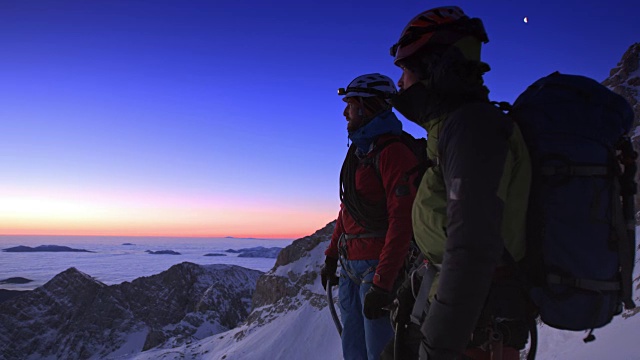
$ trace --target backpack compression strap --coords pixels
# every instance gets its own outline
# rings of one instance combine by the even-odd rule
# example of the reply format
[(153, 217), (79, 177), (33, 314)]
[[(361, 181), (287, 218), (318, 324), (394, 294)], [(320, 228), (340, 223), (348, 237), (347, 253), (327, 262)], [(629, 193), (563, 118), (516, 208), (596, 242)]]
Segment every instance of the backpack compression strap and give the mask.
[[(634, 196), (637, 191), (637, 186), (634, 180), (637, 169), (635, 161), (638, 155), (634, 150), (628, 137), (623, 137), (617, 146), (622, 153), (616, 163), (617, 173), (612, 173), (611, 168), (604, 165), (588, 165), (574, 164), (565, 158), (551, 155), (545, 159), (559, 160), (567, 165), (559, 166), (541, 166), (541, 175), (546, 176), (563, 176), (572, 177), (605, 176), (614, 175), (613, 188), (611, 199), (611, 204), (613, 212), (614, 229), (619, 254), (621, 279), (610, 281), (564, 277), (557, 274), (547, 274), (546, 280), (550, 284), (559, 284), (592, 291), (620, 291), (622, 301), (627, 309), (635, 308), (632, 289), (633, 279), (633, 267), (635, 255), (635, 219)], [(620, 173), (618, 161), (624, 166), (624, 172)]]

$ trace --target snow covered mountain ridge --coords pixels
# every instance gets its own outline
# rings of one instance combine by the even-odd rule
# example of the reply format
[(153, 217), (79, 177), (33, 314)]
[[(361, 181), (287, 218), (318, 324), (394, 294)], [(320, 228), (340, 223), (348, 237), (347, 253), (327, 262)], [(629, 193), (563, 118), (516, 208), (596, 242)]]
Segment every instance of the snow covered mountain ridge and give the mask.
[(156, 347), (172, 347), (207, 337), (235, 327), (246, 318), (251, 308), (251, 297), (261, 272), (231, 265), (199, 265), (183, 262), (159, 274), (116, 285), (108, 286), (73, 268), (64, 271), (42, 286), (32, 291), (0, 303), (0, 359), (85, 359), (130, 358), (141, 351)]

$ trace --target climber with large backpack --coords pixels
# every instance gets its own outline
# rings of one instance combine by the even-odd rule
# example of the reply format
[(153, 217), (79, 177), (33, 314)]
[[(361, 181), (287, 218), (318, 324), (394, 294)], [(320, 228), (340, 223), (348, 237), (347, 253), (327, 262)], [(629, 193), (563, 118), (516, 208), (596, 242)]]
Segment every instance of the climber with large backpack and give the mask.
[[(384, 346), (394, 336), (386, 308), (393, 302), (397, 279), (403, 266), (412, 239), (411, 210), (416, 191), (416, 179), (420, 174), (420, 163), (413, 149), (415, 142), (411, 136), (402, 130), (402, 124), (392, 111), (389, 99), (397, 93), (394, 81), (388, 77), (377, 73), (360, 75), (339, 91), (347, 105), (343, 113), (347, 121), (348, 137), (352, 143), (347, 152), (340, 174), (340, 209), (331, 241), (325, 252), (325, 264), (321, 271), (321, 281), (324, 288), (339, 285), (339, 304), (342, 327), (341, 337), (344, 359), (378, 359)], [(339, 262), (341, 266), (339, 281), (336, 275)]]
[(526, 290), (517, 279), (513, 264), (523, 258), (525, 251), (525, 222), (531, 175), (529, 155), (518, 126), (489, 100), (482, 76), (490, 67), (480, 60), (481, 44), (487, 42), (488, 38), (480, 19), (467, 17), (459, 7), (448, 6), (428, 10), (414, 17), (403, 30), (398, 41), (390, 50), (395, 64), (402, 69), (398, 95), (392, 98), (392, 104), (397, 111), (426, 130), (428, 136), (427, 151), (435, 165), (427, 170), (418, 189), (412, 212), (414, 237), (426, 261), (416, 274), (420, 277), (419, 292), (412, 286), (407, 287), (417, 299), (412, 309), (399, 309), (396, 321), (403, 325), (414, 324), (420, 328), (422, 337), (416, 345), (419, 358), (434, 360), (466, 358), (516, 360), (528, 339), (528, 298)]
[(424, 127), (429, 136), (428, 151), (436, 164), (426, 172), (417, 194), (412, 215), (416, 241), (427, 260), (415, 275), (420, 279), (419, 289), (404, 297), (402, 286), (398, 293), (397, 303), (410, 303), (410, 309), (399, 309), (406, 322), (420, 325), (422, 336), (419, 347), (419, 359), (518, 359), (530, 333), (532, 342), (528, 358), (535, 358), (536, 316), (552, 327), (569, 330), (590, 330), (585, 342), (593, 340), (593, 329), (604, 326), (625, 308), (633, 308), (631, 286), (635, 247), (633, 196), (637, 190), (634, 180), (636, 155), (627, 136), (633, 120), (633, 111), (624, 99), (595, 81), (581, 76), (554, 73), (537, 81), (521, 94), (513, 105), (490, 102), (481, 76), (490, 68), (480, 61), (480, 48), (488, 39), (480, 20), (468, 18), (459, 7), (440, 7), (423, 12), (410, 21), (391, 50), (394, 62), (404, 71), (399, 82), (400, 93), (391, 101), (395, 108), (406, 117)]

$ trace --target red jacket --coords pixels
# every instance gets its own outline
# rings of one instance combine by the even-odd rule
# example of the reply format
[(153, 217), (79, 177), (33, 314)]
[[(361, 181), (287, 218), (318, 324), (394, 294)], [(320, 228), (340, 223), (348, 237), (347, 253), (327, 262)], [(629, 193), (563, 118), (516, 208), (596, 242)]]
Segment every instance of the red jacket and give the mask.
[[(404, 143), (397, 141), (385, 146), (379, 153), (378, 158), (379, 178), (374, 166), (369, 164), (360, 164), (356, 171), (356, 191), (363, 200), (373, 204), (386, 201), (388, 220), (388, 229), (385, 237), (371, 238), (355, 238), (347, 241), (347, 251), (349, 260), (379, 260), (373, 282), (377, 286), (386, 290), (391, 291), (406, 256), (413, 233), (411, 216), (412, 206), (416, 193), (415, 178), (418, 174), (413, 174), (407, 179), (407, 174), (417, 165), (418, 161), (415, 155)], [(325, 252), (328, 257), (338, 258), (338, 238), (344, 233), (352, 235), (372, 233), (358, 224), (342, 203), (330, 245)], [(393, 135), (382, 135), (373, 144), (380, 144), (393, 137)], [(374, 157), (377, 151), (370, 151), (366, 157)]]

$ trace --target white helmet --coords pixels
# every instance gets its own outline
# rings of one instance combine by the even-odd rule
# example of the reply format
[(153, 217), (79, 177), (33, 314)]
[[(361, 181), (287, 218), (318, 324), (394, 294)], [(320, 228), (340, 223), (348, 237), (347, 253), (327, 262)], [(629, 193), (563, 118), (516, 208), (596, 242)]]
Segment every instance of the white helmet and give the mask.
[(383, 98), (388, 102), (391, 97), (397, 94), (397, 90), (393, 80), (387, 76), (376, 73), (372, 73), (359, 76), (349, 83), (346, 89), (342, 88), (338, 89), (338, 95), (344, 95), (343, 101), (347, 101), (348, 98), (353, 97), (370, 97), (379, 96)]

